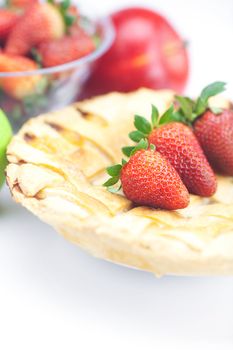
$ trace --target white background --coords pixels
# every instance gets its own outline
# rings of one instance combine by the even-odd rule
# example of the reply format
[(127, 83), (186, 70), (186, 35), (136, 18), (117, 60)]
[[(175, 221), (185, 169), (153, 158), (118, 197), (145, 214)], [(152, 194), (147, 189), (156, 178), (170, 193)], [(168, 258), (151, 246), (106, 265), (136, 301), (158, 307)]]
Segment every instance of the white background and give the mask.
[[(94, 258), (67, 242), (46, 225), (42, 223), (21, 207), (13, 203), (6, 188), (0, 194), (0, 350), (8, 350), (99, 349), (103, 350), (126, 349), (216, 349), (227, 350), (233, 348), (233, 277), (165, 277), (158, 279), (148, 273), (120, 267)], [(195, 95), (204, 84), (219, 79), (229, 82), (229, 96), (233, 94), (233, 73), (232, 69), (233, 55), (232, 43), (233, 29), (233, 0), (212, 1), (150, 0), (141, 2), (141, 4), (150, 5), (166, 14), (185, 38), (189, 40), (192, 65), (192, 72), (187, 91)], [(103, 1), (79, 0), (83, 8), (92, 13), (103, 14), (114, 8), (136, 3), (132, 1)]]

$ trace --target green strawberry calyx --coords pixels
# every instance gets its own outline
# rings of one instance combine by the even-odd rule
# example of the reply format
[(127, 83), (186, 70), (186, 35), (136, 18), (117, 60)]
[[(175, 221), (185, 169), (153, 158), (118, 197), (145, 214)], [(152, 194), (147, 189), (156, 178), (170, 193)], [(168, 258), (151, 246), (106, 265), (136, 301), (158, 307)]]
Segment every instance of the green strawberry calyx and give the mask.
[(66, 27), (66, 31), (67, 30), (77, 21), (77, 17), (76, 16), (71, 14), (69, 11), (71, 4), (71, 0), (63, 0), (59, 2), (55, 0), (47, 0), (47, 2), (56, 7), (57, 7), (62, 17)]
[(200, 116), (207, 110), (209, 109), (215, 114), (220, 114), (223, 109), (209, 106), (209, 98), (214, 96), (224, 91), (225, 91), (226, 82), (217, 81), (207, 86), (202, 90), (200, 95), (196, 101), (193, 100), (188, 97), (176, 95), (175, 98), (178, 103), (179, 107), (176, 115), (180, 115), (181, 121), (183, 118), (183, 122), (190, 125)]
[(149, 121), (145, 118), (139, 115), (135, 115), (134, 120), (134, 126), (137, 129), (129, 133), (129, 137), (132, 141), (136, 142), (140, 142), (141, 138), (142, 139), (148, 138), (149, 135), (153, 130), (154, 129), (169, 123), (177, 121), (182, 122), (184, 121), (184, 117), (179, 113), (175, 112), (174, 105), (172, 104), (160, 117), (159, 114), (158, 110), (153, 104), (152, 107), (151, 118), (151, 122)]
[[(107, 187), (108, 191), (112, 192), (113, 193), (117, 192), (122, 188), (121, 183), (119, 187), (114, 187), (120, 180), (121, 171), (123, 167), (127, 164), (127, 161), (123, 158), (121, 164), (117, 164), (109, 167), (106, 170), (107, 172), (110, 177), (102, 186)], [(122, 149), (122, 153), (129, 158), (133, 155), (138, 151), (143, 149), (147, 150), (149, 146), (148, 141), (147, 139), (143, 138), (136, 144), (136, 146), (123, 147)], [(155, 146), (154, 145), (150, 145), (150, 149), (155, 150)]]

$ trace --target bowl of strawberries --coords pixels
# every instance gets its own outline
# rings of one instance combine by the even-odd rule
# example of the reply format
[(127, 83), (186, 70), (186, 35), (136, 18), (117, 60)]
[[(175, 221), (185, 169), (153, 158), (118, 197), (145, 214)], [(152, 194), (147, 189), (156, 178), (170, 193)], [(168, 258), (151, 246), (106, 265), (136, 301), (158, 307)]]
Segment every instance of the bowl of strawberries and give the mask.
[(77, 99), (98, 58), (104, 54), (112, 44), (114, 37), (114, 31), (110, 18), (104, 18), (97, 20), (93, 20), (82, 15), (77, 7), (68, 0), (49, 0), (41, 2), (37, 0), (9, 0), (0, 9), (0, 106), (7, 114), (14, 128), (18, 128), (30, 117), (65, 106)]

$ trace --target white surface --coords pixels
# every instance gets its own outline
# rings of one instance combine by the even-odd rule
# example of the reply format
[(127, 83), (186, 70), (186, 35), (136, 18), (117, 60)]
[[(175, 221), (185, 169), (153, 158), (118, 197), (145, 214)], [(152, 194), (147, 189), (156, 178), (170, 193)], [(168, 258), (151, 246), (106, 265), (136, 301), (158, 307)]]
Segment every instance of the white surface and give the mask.
[(22, 208), (13, 203), (5, 190), (1, 196), (0, 219), (1, 223), (0, 240), (0, 274), (1, 278), (0, 301), (0, 349), (24, 349), (144, 349), (147, 343), (146, 349), (153, 349), (159, 344), (159, 349), (174, 348), (174, 344), (189, 345), (188, 349), (206, 349), (207, 344), (212, 345), (212, 349), (232, 349), (233, 339), (232, 327), (233, 323), (233, 279), (228, 277), (189, 278), (165, 277), (158, 279), (151, 274), (114, 265), (94, 258), (67, 242), (50, 228), (36, 219)]
[[(21, 207), (13, 203), (6, 188), (0, 194), (0, 350), (8, 350), (99, 349), (103, 350), (126, 349), (202, 349), (216, 349), (227, 350), (233, 348), (233, 277), (212, 277), (194, 278), (168, 277), (157, 279), (151, 274), (121, 267), (94, 258), (64, 240), (51, 228), (42, 223)], [(229, 92), (233, 93), (233, 73), (232, 69), (233, 55), (231, 44), (233, 32), (233, 0), (203, 1), (159, 0), (154, 7), (167, 14), (184, 36), (189, 39), (193, 70), (188, 89), (194, 95), (204, 84), (217, 79), (225, 80), (231, 82)], [(83, 5), (91, 11), (94, 6), (100, 14), (113, 7), (120, 7), (122, 3), (132, 4), (133, 1), (97, 1), (84, 0)], [(151, 4), (156, 2), (143, 0), (142, 4)]]

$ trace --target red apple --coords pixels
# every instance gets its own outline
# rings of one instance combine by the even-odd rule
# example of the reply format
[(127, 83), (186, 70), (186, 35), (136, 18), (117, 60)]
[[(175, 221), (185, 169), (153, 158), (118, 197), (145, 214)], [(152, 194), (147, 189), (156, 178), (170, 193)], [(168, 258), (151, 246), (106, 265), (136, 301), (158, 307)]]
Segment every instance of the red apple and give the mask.
[(104, 56), (100, 58), (96, 65), (93, 73), (87, 83), (85, 88), (84, 95), (89, 96), (112, 91), (131, 91), (143, 86), (156, 89), (165, 88), (170, 88), (175, 90), (180, 93), (184, 89), (188, 76), (189, 68), (187, 51), (183, 41), (179, 35), (167, 20), (162, 16), (155, 12), (148, 9), (140, 8), (129, 8), (116, 12), (111, 16), (116, 32), (116, 38), (111, 48)]

